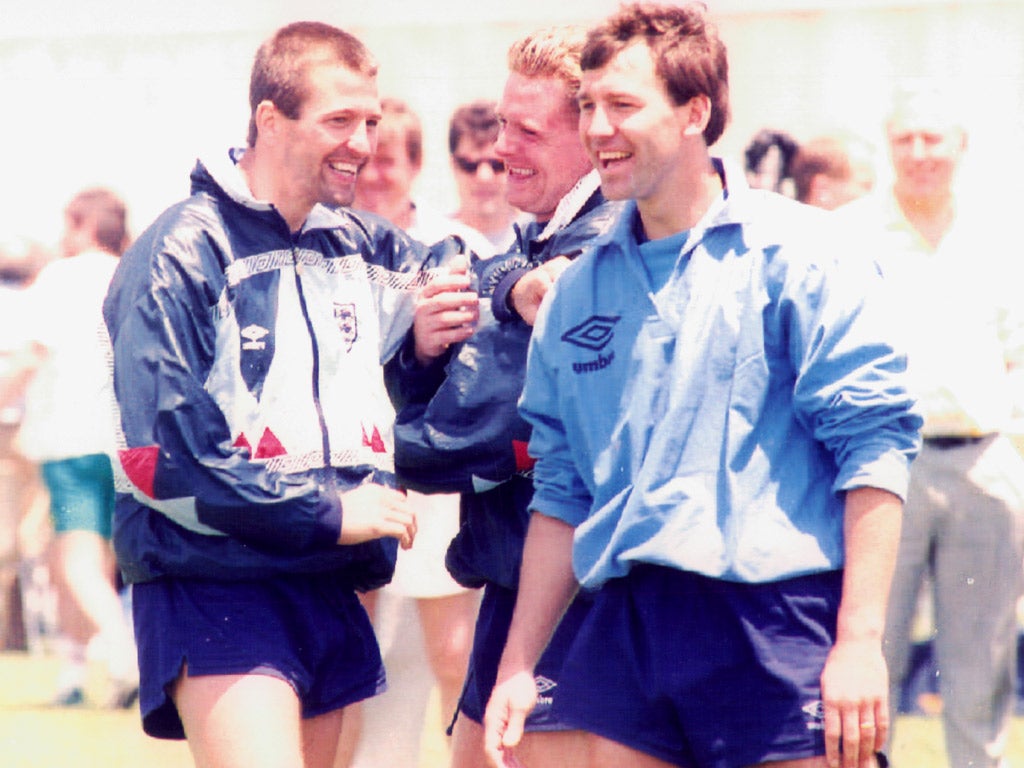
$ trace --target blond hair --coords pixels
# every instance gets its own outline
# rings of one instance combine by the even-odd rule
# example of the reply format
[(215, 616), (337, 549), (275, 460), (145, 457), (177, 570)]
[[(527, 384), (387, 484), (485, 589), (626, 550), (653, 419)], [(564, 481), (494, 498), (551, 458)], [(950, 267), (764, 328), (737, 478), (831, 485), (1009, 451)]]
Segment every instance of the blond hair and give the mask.
[(581, 80), (580, 58), (587, 35), (583, 28), (574, 26), (558, 26), (546, 28), (530, 34), (514, 42), (509, 49), (507, 59), (509, 71), (531, 78), (553, 78), (561, 80), (566, 84), (567, 97), (574, 102)]

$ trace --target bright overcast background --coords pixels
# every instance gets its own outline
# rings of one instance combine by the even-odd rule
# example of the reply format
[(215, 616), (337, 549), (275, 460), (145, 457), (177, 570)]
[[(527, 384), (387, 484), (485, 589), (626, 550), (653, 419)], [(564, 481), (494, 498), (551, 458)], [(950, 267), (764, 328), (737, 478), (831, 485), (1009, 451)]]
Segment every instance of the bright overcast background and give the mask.
[[(243, 141), (248, 118), (247, 77), (256, 46), (279, 25), (298, 19), (321, 19), (358, 33), (381, 60), (380, 93), (404, 98), (422, 115), (426, 134), (426, 163), (417, 194), (445, 210), (455, 204), (445, 145), (446, 120), (455, 106), (474, 97), (499, 97), (505, 74), (505, 49), (522, 33), (554, 23), (590, 23), (619, 6), (615, 0), (71, 0), (3, 0), (0, 9), (0, 101), (3, 111), (0, 139), (0, 241), (28, 237), (52, 246), (59, 234), (61, 207), (82, 186), (107, 185), (126, 197), (136, 233), (168, 205), (187, 194), (187, 175), (196, 157)], [(971, 129), (970, 177), (1000, 194), (1020, 183), (1024, 103), (1024, 0), (945, 2), (938, 0), (709, 0), (730, 53), (733, 120), (716, 151), (736, 158), (758, 127), (779, 127), (800, 140), (837, 128), (856, 131), (877, 143), (892, 87), (904, 79), (934, 78), (951, 83)]]

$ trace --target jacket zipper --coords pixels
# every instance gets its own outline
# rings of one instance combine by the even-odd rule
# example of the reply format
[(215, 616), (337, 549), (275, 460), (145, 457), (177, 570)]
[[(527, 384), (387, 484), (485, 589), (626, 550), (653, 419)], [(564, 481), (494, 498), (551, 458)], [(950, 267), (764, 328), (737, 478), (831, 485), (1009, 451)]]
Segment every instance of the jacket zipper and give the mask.
[(301, 309), (310, 339), (312, 355), (312, 392), (313, 400), (321, 430), (323, 458), (325, 469), (329, 469), (331, 465), (331, 454), (329, 434), (321, 402), (320, 391), (320, 365), (319, 346), (313, 324), (309, 313), (301, 277), (301, 265), (299, 260), (297, 247), (293, 244), (291, 249), (293, 258), (294, 278)]

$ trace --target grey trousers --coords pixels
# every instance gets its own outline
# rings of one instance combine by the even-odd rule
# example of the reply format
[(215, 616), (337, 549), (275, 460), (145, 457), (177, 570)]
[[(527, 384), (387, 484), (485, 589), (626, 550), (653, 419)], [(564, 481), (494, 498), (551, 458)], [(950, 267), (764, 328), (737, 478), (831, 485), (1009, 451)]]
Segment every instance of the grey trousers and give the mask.
[(1018, 625), (1016, 607), (1024, 585), (1024, 460), (1006, 437), (992, 436), (976, 443), (941, 448), (926, 444), (911, 470), (911, 480), (890, 600), (884, 648), (891, 678), (890, 700), (894, 714), (901, 681), (907, 671), (911, 631), (921, 586), (928, 576), (933, 592), (935, 645), (943, 707), (945, 741), (951, 768), (979, 768), (999, 766), (1015, 702), (1016, 656)]

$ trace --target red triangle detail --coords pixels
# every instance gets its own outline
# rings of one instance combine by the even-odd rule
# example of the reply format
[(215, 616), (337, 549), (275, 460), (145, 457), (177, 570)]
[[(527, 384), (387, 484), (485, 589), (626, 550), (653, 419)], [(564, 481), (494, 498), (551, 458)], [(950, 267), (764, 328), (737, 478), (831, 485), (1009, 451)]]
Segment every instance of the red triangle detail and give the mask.
[(244, 433), (240, 433), (238, 437), (234, 442), (232, 447), (237, 448), (243, 448), (251, 455), (252, 452), (251, 445), (245, 436)]
[(138, 489), (151, 498), (155, 498), (154, 487), (156, 470), (160, 447), (156, 445), (124, 450), (118, 452), (120, 463), (125, 473), (129, 479)]
[(515, 463), (517, 471), (524, 471), (532, 469), (536, 463), (536, 459), (529, 455), (528, 450), (528, 442), (513, 440), (512, 445), (515, 457)]
[(269, 428), (266, 428), (261, 438), (255, 454), (253, 458), (260, 459), (272, 458), (283, 455), (287, 453), (284, 447), (278, 439)]
[(366, 431), (365, 425), (362, 426), (362, 445), (369, 448), (373, 451), (379, 453), (386, 453), (387, 450), (378, 428), (374, 425), (372, 435), (368, 435)]

